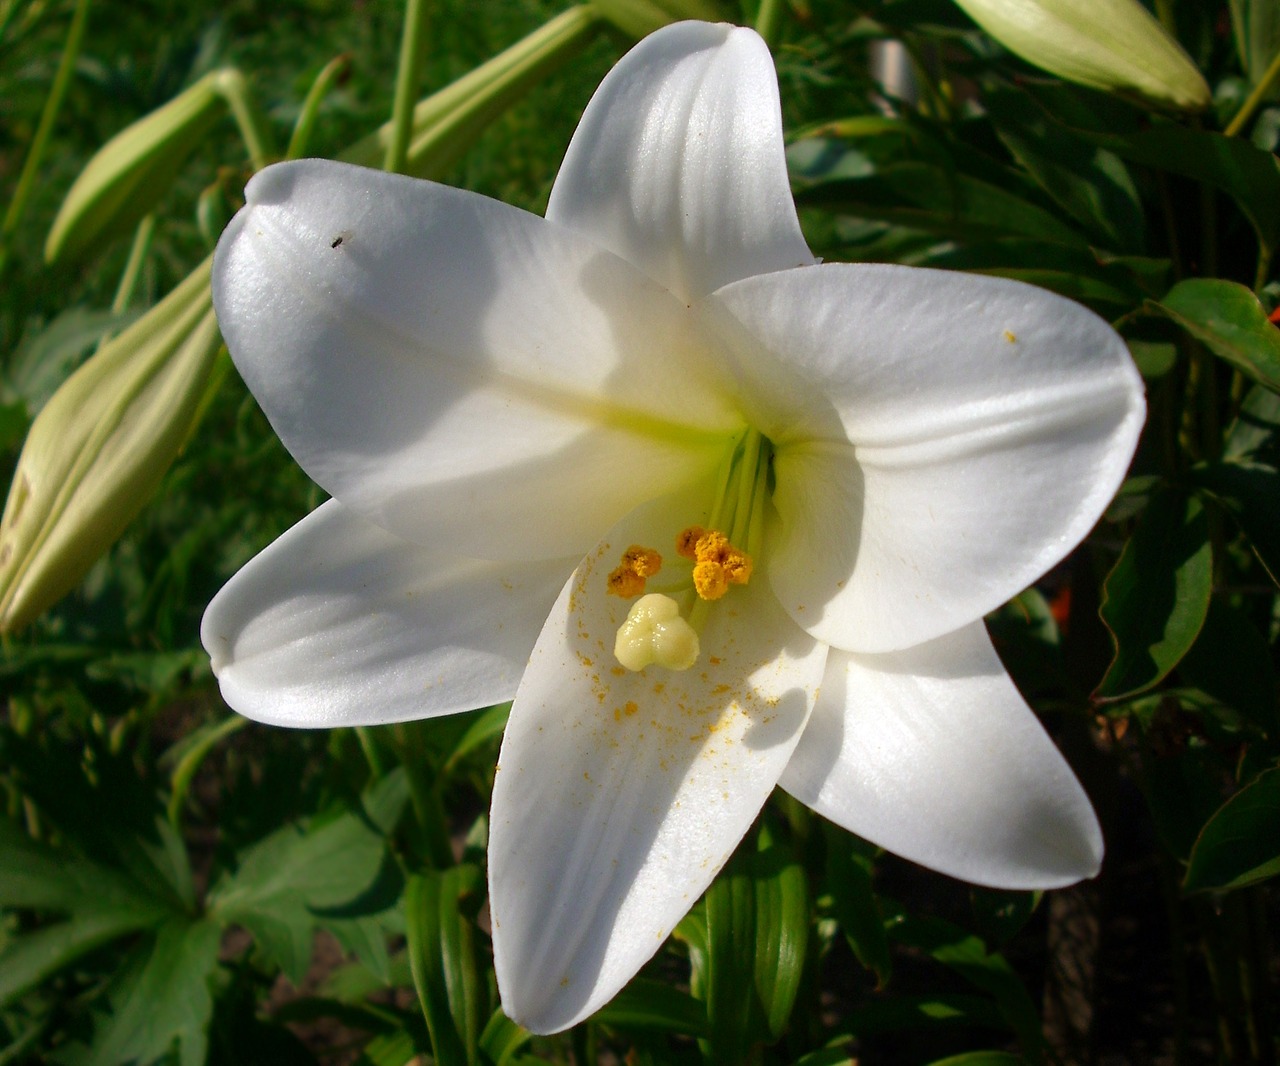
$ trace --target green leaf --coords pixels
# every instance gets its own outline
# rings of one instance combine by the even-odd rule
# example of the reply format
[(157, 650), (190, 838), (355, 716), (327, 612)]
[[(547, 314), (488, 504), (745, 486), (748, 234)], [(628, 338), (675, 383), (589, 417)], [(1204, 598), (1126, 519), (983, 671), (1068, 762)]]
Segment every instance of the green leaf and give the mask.
[(594, 1023), (627, 1030), (669, 1032), (695, 1036), (706, 1036), (709, 1029), (705, 1005), (694, 997), (666, 983), (642, 978), (635, 978), (607, 1005), (592, 1017)]
[(925, 951), (936, 960), (947, 966), (973, 985), (993, 997), (1002, 1017), (1018, 1037), (1022, 1052), (1029, 1062), (1042, 1061), (1044, 1045), (1041, 1033), (1039, 1009), (1007, 961), (999, 953), (989, 953), (981, 939), (941, 919), (902, 917), (891, 927), (892, 934), (896, 940)]
[(1025, 1060), (1016, 1055), (1001, 1051), (973, 1051), (935, 1061), (929, 1066), (1024, 1066)]
[(387, 847), (376, 823), (394, 822), (393, 814), (407, 802), (401, 774), (385, 777), (368, 793), (362, 813), (344, 812), (328, 820), (318, 819), (304, 832), (286, 826), (249, 848), (241, 857), (240, 867), (217, 884), (209, 895), (209, 911), (223, 921), (243, 925), (295, 984), (302, 982), (310, 956), (312, 932), (316, 924), (327, 924), (324, 919), (352, 919), (383, 911), (395, 901), (381, 888), (387, 875)]
[(125, 875), (66, 849), (52, 849), (33, 841), (8, 819), (0, 819), (0, 906), (68, 913), (87, 913), (136, 912), (142, 920), (158, 920), (169, 912), (165, 904)]
[(1222, 456), (1224, 460), (1250, 462), (1280, 468), (1280, 395), (1259, 386), (1252, 386), (1247, 394), (1234, 421), (1229, 428)]
[(729, 1063), (745, 1061), (753, 1043), (776, 1040), (786, 1027), (799, 986), (807, 944), (809, 908), (803, 868), (773, 839), (767, 827), (762, 827), (755, 842), (740, 847), (730, 864), (706, 892), (707, 965), (705, 986), (693, 990), (705, 999), (709, 1026), (708, 1044), (712, 1060)]
[(985, 95), (985, 102), (999, 138), (1050, 197), (1091, 232), (1100, 243), (1116, 249), (1140, 249), (1144, 242), (1142, 206), (1126, 167), (1115, 154), (1069, 132), (1064, 126), (1052, 121), (1024, 92), (1003, 88)]
[(500, 1008), (494, 1011), (479, 1038), (479, 1049), (496, 1066), (504, 1066), (531, 1038), (531, 1034), (506, 1016)]
[(885, 930), (884, 915), (872, 887), (870, 858), (861, 852), (855, 853), (856, 840), (833, 824), (824, 822), (823, 829), (827, 845), (827, 886), (831, 893), (835, 915), (855, 955), (864, 967), (875, 973), (878, 986), (883, 987), (889, 979), (892, 967), (889, 940)]
[(916, 1031), (926, 1028), (940, 1028), (946, 1026), (959, 1026), (1007, 1030), (1008, 1023), (990, 998), (983, 996), (956, 994), (941, 994), (922, 996), (900, 996), (876, 999), (852, 1010), (845, 1023), (852, 1034), (863, 1037), (905, 1030)]
[(1210, 889), (1231, 890), (1254, 884), (1280, 873), (1280, 774), (1280, 767), (1263, 773), (1224, 804), (1202, 829), (1192, 850), (1183, 887), (1188, 893)]
[(66, 966), (90, 952), (126, 935), (159, 924), (154, 914), (128, 909), (91, 912), (14, 937), (0, 952), (0, 1006), (6, 1005), (37, 986)]
[(1242, 612), (1216, 598), (1211, 601), (1206, 620), (1197, 640), (1179, 665), (1179, 673), (1187, 682), (1234, 710), (1270, 737), (1280, 736), (1280, 719), (1276, 699), (1276, 677), (1267, 640)]
[(1189, 472), (1192, 482), (1212, 495), (1233, 517), (1273, 581), (1280, 585), (1280, 472), (1274, 467), (1242, 462), (1200, 463)]
[(998, 186), (962, 173), (950, 172), (917, 160), (888, 164), (869, 177), (825, 182), (800, 193), (798, 203), (865, 218), (875, 219), (958, 239), (1012, 236), (1031, 237), (1049, 243), (1083, 247), (1088, 243), (1083, 236), (1048, 211)]
[(1274, 391), (1280, 391), (1280, 329), (1270, 322), (1264, 309), (1252, 291), (1237, 283), (1218, 279), (1189, 279), (1176, 284), (1161, 301), (1149, 301), (1147, 306), (1171, 319), (1215, 354), (1254, 380)]
[(176, 1042), (180, 1066), (203, 1066), (207, 1058), (208, 1028), (214, 1011), (210, 983), (218, 964), (221, 929), (218, 924), (207, 919), (194, 922), (175, 918), (162, 928), (153, 943), (145, 946), (140, 967), (130, 971), (118, 982), (111, 996), (114, 1008), (103, 1028), (95, 1036), (93, 1051), (95, 1060), (104, 1063), (150, 1063), (168, 1055)]
[(1116, 644), (1115, 658), (1094, 695), (1094, 699), (1114, 700), (1147, 690), (1160, 682), (1178, 663), (1197, 638), (1207, 613), (1212, 584), (1212, 553), (1203, 506), (1195, 496), (1165, 489), (1154, 496), (1116, 565), (1106, 580), (1100, 613)]
[(443, 871), (429, 871), (409, 878), (405, 898), (409, 957), (420, 1006), (430, 1034), (435, 1061), (445, 1065), (477, 1063), (480, 1034), (491, 1013), (477, 952), (474, 918), (484, 899), (484, 877), (480, 868), (466, 863)]

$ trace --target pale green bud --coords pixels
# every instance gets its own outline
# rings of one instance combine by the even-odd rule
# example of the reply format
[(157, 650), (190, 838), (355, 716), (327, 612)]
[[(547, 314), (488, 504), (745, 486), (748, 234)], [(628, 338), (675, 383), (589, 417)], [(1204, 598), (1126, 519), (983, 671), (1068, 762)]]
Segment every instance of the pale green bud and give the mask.
[(593, 0), (594, 5), (602, 15), (624, 32), (638, 39), (643, 37), (672, 22), (691, 19), (713, 22), (725, 21), (725, 14), (713, 0)]
[(70, 188), (46, 240), (45, 257), (49, 263), (81, 255), (107, 239), (127, 230), (152, 210), (171, 185), (180, 168), (226, 111), (228, 87), (233, 82), (232, 92), (241, 91), (239, 72), (221, 69), (207, 74), (172, 100), (115, 135), (93, 157)]
[(11, 632), (26, 625), (76, 585), (149, 499), (191, 431), (220, 343), (209, 290), (211, 259), (207, 261), (159, 304), (99, 350), (63, 383), (36, 417), (20, 456), (0, 527), (0, 632)]
[(1137, 0), (955, 0), (968, 15), (1001, 44), (1034, 65), (1070, 81), (1098, 89), (1139, 97), (1155, 106), (1190, 111), (1204, 110), (1212, 102), (1209, 87), (1189, 56)]

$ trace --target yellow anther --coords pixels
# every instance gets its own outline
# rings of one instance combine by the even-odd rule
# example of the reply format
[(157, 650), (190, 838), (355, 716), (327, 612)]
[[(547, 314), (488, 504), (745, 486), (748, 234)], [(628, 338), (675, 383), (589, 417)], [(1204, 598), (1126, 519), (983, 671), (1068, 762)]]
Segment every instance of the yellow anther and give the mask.
[(656, 550), (633, 544), (622, 555), (619, 565), (607, 577), (607, 591), (611, 594), (624, 598), (631, 598), (644, 592), (647, 578), (656, 574), (660, 571), (662, 564), (661, 556)]
[(658, 573), (663, 565), (661, 556), (656, 550), (633, 544), (623, 555), (622, 560), (623, 565), (629, 565), (636, 574), (642, 578), (648, 578)]
[(681, 531), (676, 540), (676, 551), (681, 556), (692, 560), (697, 558), (696, 545), (706, 532), (701, 526), (692, 526)]
[(700, 651), (698, 635), (689, 622), (680, 616), (678, 604), (670, 597), (659, 594), (649, 594), (642, 597), (631, 607), (627, 618), (617, 632), (614, 653), (620, 664), (628, 670), (639, 671), (652, 663), (673, 670), (686, 670), (696, 662)]
[(719, 563), (713, 560), (705, 560), (695, 564), (693, 571), (693, 580), (695, 588), (699, 597), (705, 600), (716, 600), (720, 598), (728, 591), (729, 579), (724, 567)]
[(744, 585), (748, 583), (752, 574), (753, 566), (752, 560), (746, 553), (731, 547), (725, 556), (721, 564), (730, 583)]
[(645, 588), (645, 578), (638, 575), (631, 569), (624, 565), (620, 565), (609, 574), (607, 580), (607, 593), (624, 598), (630, 598), (642, 594)]
[(728, 537), (722, 532), (715, 530), (708, 530), (697, 540), (695, 548), (696, 558), (699, 562), (711, 561), (720, 562), (731, 547)]
[(698, 526), (691, 526), (682, 531), (677, 538), (676, 549), (681, 556), (694, 560), (693, 580), (698, 596), (705, 600), (717, 600), (725, 594), (730, 584), (746, 585), (749, 581), (753, 570), (753, 564), (749, 555), (732, 544), (724, 533), (718, 530), (708, 530)]

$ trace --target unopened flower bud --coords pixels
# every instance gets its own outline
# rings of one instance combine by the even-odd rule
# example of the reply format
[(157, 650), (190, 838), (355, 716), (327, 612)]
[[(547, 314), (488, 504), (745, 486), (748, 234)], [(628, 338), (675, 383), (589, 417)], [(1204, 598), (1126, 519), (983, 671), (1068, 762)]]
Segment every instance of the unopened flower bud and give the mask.
[(960, 7), (996, 40), (1028, 62), (1070, 81), (1098, 89), (1137, 96), (1156, 106), (1196, 112), (1208, 107), (1212, 99), (1208, 85), (1188, 55), (1137, 0), (956, 0)]
[(233, 69), (218, 69), (207, 74), (170, 101), (115, 135), (95, 154), (73, 184), (54, 221), (45, 245), (45, 260), (52, 263), (84, 254), (105, 240), (127, 230), (153, 209), (172, 184), (183, 163), (206, 137), (209, 131), (230, 106), (243, 126), (251, 109), (243, 76)]
[(36, 417), (18, 462), (0, 528), (0, 633), (23, 627), (75, 586), (149, 499), (191, 431), (220, 342), (209, 290), (210, 265), (208, 260), (163, 301), (105, 345), (64, 382)]

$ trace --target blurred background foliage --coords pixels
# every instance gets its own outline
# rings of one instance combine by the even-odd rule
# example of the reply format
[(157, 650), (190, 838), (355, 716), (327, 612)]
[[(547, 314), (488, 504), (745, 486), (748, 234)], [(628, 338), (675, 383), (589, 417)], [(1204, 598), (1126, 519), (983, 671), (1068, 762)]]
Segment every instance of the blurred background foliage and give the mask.
[[(1147, 381), (1152, 416), (1132, 475), (1096, 533), (1059, 568), (988, 620), (1007, 665), (1080, 774), (1103, 820), (1109, 859), (1098, 881), (1048, 895), (975, 890), (882, 854), (777, 795), (720, 878), (639, 978), (595, 1018), (560, 1037), (530, 1038), (498, 1010), (484, 911), (485, 815), (506, 707), (377, 731), (287, 732), (245, 723), (222, 705), (197, 635), (201, 612), (222, 581), (322, 499), (281, 448), (212, 336), (178, 356), (165, 348), (149, 375), (190, 366), (166, 447), (134, 481), (106, 486), (93, 465), (133, 423), (109, 405), (111, 374), (76, 387), (77, 366), (124, 366), (153, 341), (154, 307), (205, 260), (254, 166), (309, 130), (306, 154), (341, 156), (391, 116), (406, 9), (393, 0), (186, 3), (0, 0), (0, 465), (14, 486), (0, 541), (1, 598), (32, 547), (17, 516), (24, 487), (75, 491), (56, 528), (82, 524), (29, 611), (0, 601), (0, 798), (0, 1063), (517, 1063), (521, 1061), (679, 1063), (1275, 1063), (1278, 1051), (1275, 873), (1280, 872), (1280, 754), (1275, 672), (1280, 562), (1280, 349), (1272, 252), (1280, 238), (1279, 13), (1271, 0), (1154, 7), (1207, 80), (1212, 106), (1186, 116), (1130, 93), (1071, 85), (1007, 51), (949, 0), (803, 0), (719, 5), (724, 18), (764, 25), (776, 49), (795, 192), (817, 255), (981, 271), (1023, 279), (1080, 300), (1121, 328)], [(433, 93), (563, 17), (567, 43), (512, 90), (409, 158), (408, 168), (540, 212), (575, 122), (596, 84), (637, 33), (695, 5), (616, 0), (570, 14), (555, 0), (431, 1), (419, 87)], [(120, 160), (99, 149), (168, 122), (120, 200), (55, 224), (79, 176)], [(58, 395), (69, 413), (42, 434), (32, 421)]]

